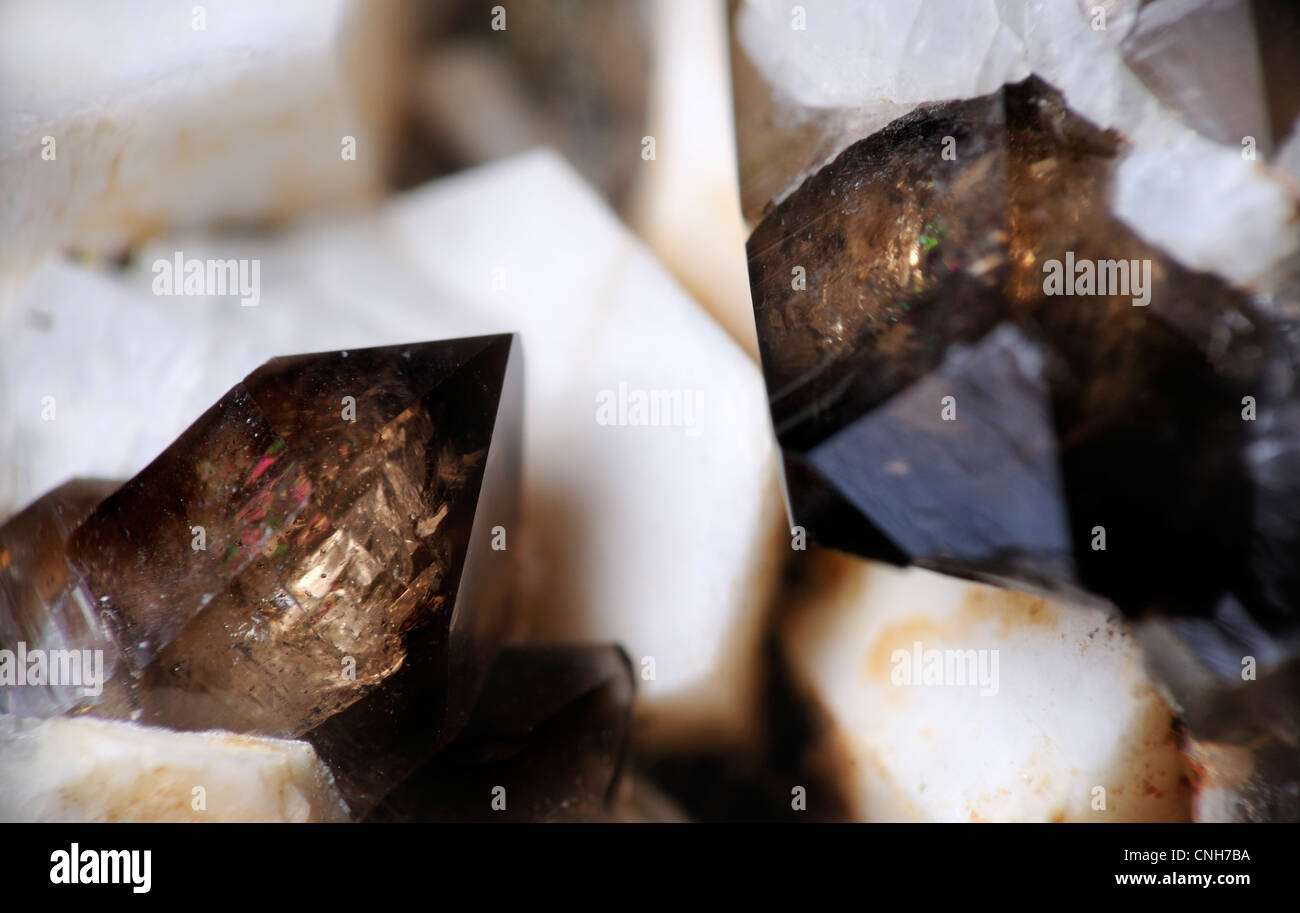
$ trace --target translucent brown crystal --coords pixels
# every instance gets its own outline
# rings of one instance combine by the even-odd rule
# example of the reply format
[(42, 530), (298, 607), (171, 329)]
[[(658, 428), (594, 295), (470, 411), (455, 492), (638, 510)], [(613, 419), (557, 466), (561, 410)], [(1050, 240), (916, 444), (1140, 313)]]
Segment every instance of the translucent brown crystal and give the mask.
[(273, 359), (237, 385), (149, 466), (106, 498), (73, 529), (66, 546), (67, 584), (42, 597), (47, 611), (57, 610), (70, 584), (105, 618), (122, 652), (128, 703), (97, 706), (94, 712), (187, 730), (221, 729), (312, 740), (359, 814), (461, 728), (508, 625), (512, 565), (507, 547), (517, 508), (521, 368), (516, 337), (503, 335)]
[[(1106, 192), (1120, 142), (1071, 114), (1047, 85), (1033, 79), (989, 97), (920, 109), (847, 150), (760, 223), (748, 244), (755, 313), (776, 430), (784, 448), (793, 518), (823, 542), (873, 557), (912, 561), (962, 574), (1091, 589), (1134, 611), (1169, 603), (1208, 614), (1225, 591), (1247, 583), (1250, 487), (1243, 454), (1249, 425), (1240, 418), (1244, 395), (1267, 397), (1266, 356), (1276, 341), (1269, 321), (1250, 298), (1211, 275), (1192, 273), (1134, 234), (1110, 212)], [(1152, 272), (1149, 306), (1134, 306), (1131, 294), (1045, 294), (1043, 264), (1068, 257), (1080, 261), (1148, 261)], [(1268, 599), (1260, 610), (1281, 617), (1293, 610)], [(1092, 548), (1098, 525), (1108, 532), (1105, 551)], [(806, 291), (790, 281), (795, 267), (806, 269)], [(955, 139), (956, 159), (943, 159), (945, 136)], [(943, 418), (944, 396), (954, 397), (953, 421)]]

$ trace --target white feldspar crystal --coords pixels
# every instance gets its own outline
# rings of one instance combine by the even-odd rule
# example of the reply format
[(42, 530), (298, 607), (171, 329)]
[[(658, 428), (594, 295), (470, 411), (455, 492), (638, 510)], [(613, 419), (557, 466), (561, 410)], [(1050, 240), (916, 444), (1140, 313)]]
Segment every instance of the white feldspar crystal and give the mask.
[(817, 556), (823, 589), (792, 616), (782, 634), (795, 678), (824, 715), (826, 762), (845, 794), (853, 817), (872, 821), (1024, 821), (1185, 820), (1190, 812), (1184, 760), (1171, 729), (1171, 713), (1146, 678), (1137, 646), (1122, 623), (1101, 610), (967, 582), (917, 569), (904, 570), (830, 553)]
[(279, 822), (346, 821), (350, 815), (327, 769), (307, 742), (250, 737), (222, 732), (186, 733), (90, 718), (57, 718), (41, 721), (0, 716), (0, 822)]
[(640, 163), (629, 222), (670, 270), (756, 360), (758, 355), (745, 254), (746, 229), (741, 214), (737, 174), (734, 124), (727, 60), (727, 38), (724, 5), (687, 0), (660, 0), (653, 6), (654, 68), (647, 133), (655, 140), (655, 158)]
[[(378, 196), (395, 109), (404, 8), (399, 0), (293, 0), (275, 3), (210, 0), (199, 6), (167, 0), (12, 0), (0, 6), (0, 199), (0, 266), (24, 267), (45, 248), (72, 247), (111, 252), (169, 226), (280, 218), (319, 204), (349, 205)], [(343, 142), (349, 136), (356, 138), (356, 160), (345, 160)]]
[[(1099, 126), (1117, 130), (1132, 147), (1119, 164), (1111, 202), (1116, 214), (1148, 242), (1158, 245), (1191, 269), (1213, 271), (1242, 286), (1272, 289), (1287, 258), (1300, 251), (1300, 224), (1294, 220), (1295, 197), (1277, 173), (1243, 157), (1240, 144), (1222, 145), (1200, 135), (1164, 106), (1126, 64), (1121, 45), (1137, 16), (1136, 0), (1081, 3), (1074, 0), (830, 0), (805, 4), (804, 30), (795, 28), (790, 5), (782, 0), (745, 0), (737, 14), (736, 31), (747, 55), (785, 105), (785, 117), (797, 121), (820, 110), (854, 109), (857, 119), (878, 108), (898, 117), (894, 107), (975, 97), (1036, 73), (1062, 92), (1070, 108)], [(1106, 9), (1106, 28), (1094, 28), (1096, 6)], [(854, 140), (847, 138), (835, 154)]]
[[(508, 549), (518, 549), (522, 576), (518, 606), (535, 635), (551, 641), (620, 642), (632, 657), (649, 741), (742, 737), (751, 721), (761, 623), (780, 560), (781, 502), (764, 386), (757, 366), (683, 290), (558, 156), (541, 150), (471, 171), (405, 194), (374, 216), (300, 228), (278, 239), (174, 237), (145, 246), (125, 281), (60, 262), (43, 266), (0, 320), (0, 395), (16, 407), (0, 444), (12, 463), (0, 476), (0, 504), (14, 510), (70, 476), (133, 476), (232, 384), (273, 355), (512, 331), (522, 336), (525, 375), (523, 529), (508, 531)], [(241, 307), (238, 297), (153, 297), (155, 263), (171, 262), (178, 250), (188, 259), (259, 258), (261, 290), (257, 307)], [(57, 396), (57, 422), (41, 420), (45, 391)], [(654, 426), (636, 403), (669, 404)]]
[(1029, 76), (1019, 37), (1004, 24), (998, 8), (1016, 5), (984, 0), (824, 0), (800, 5), (802, 16), (785, 0), (744, 0), (737, 22), (737, 31), (745, 50), (769, 81), (802, 107), (813, 108), (855, 107), (878, 101), (917, 104), (943, 98), (965, 97), (993, 92), (1004, 82)]

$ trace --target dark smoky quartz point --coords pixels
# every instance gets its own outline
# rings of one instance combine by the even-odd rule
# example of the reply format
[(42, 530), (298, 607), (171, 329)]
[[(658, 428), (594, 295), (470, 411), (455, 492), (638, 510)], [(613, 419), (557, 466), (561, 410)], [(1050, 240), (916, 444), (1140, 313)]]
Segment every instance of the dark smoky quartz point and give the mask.
[[(48, 536), (28, 536), (26, 514), (0, 530), (0, 542), (17, 536), (29, 545), (4, 552), (23, 561), (6, 569), (0, 631), (7, 640), (22, 634), (43, 644), (100, 637), (113, 658), (112, 701), (91, 702), (90, 712), (183, 730), (225, 730), (312, 741), (357, 815), (364, 813), (463, 728), (511, 622), (513, 564), (505, 536), (516, 526), (520, 470), (522, 359), (517, 336), (498, 335), (276, 358), (243, 379), (137, 476), (75, 510), (45, 517)], [(49, 715), (67, 710), (66, 702), (46, 707)], [(59, 506), (47, 497), (33, 511)], [(86, 627), (91, 608), (100, 625)]]
[[(748, 241), (751, 290), (771, 413), (782, 450), (790, 520), (825, 545), (897, 564), (917, 564), (964, 577), (1110, 601), (1153, 632), (1142, 636), (1156, 676), (1197, 737), (1271, 746), (1256, 754), (1255, 791), (1243, 816), (1293, 817), (1300, 784), (1300, 696), (1291, 688), (1300, 651), (1300, 333), (1279, 303), (1183, 265), (1114, 215), (1109, 196), (1126, 141), (1072, 113), (1052, 86), (1032, 77), (983, 98), (921, 107), (848, 148), (765, 216)], [(1241, 727), (1226, 727), (1207, 708), (1231, 708)], [(1259, 678), (1242, 683), (1242, 667), (1258, 660)]]
[[(1209, 616), (1224, 593), (1236, 593), (1264, 620), (1289, 625), (1297, 604), (1255, 574), (1268, 552), (1254, 499), (1261, 480), (1249, 452), (1263, 425), (1242, 418), (1248, 401), (1264, 413), (1284, 406), (1293, 391), (1269, 379), (1283, 357), (1277, 321), (1251, 297), (1212, 275), (1190, 271), (1127, 227), (1111, 211), (1107, 192), (1124, 143), (1071, 113), (1048, 85), (1032, 78), (983, 98), (921, 108), (851, 147), (778, 206), (754, 231), (748, 246), (754, 309), (774, 425), (783, 448), (791, 519), (824, 544), (897, 563), (918, 563), (965, 576), (1099, 594), (1135, 614), (1152, 609)], [(1049, 280), (1087, 263), (1093, 278), (1049, 288)]]

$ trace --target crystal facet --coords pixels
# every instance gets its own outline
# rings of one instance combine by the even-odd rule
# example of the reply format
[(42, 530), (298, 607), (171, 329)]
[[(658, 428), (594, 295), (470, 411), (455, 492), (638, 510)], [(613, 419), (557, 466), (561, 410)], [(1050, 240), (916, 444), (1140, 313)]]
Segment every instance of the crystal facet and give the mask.
[[(773, 209), (749, 240), (751, 286), (772, 415), (783, 451), (791, 519), (824, 544), (871, 557), (999, 583), (1017, 583), (1077, 597), (1101, 596), (1145, 621), (1138, 633), (1167, 697), (1188, 723), (1193, 738), (1261, 748), (1249, 776), (1269, 789), (1241, 799), (1246, 817), (1293, 817), (1285, 796), (1300, 780), (1294, 745), (1300, 708), (1287, 685), (1300, 667), (1300, 502), (1296, 333), (1279, 296), (1248, 294), (1213, 273), (1196, 272), (1131, 229), (1113, 210), (1116, 175), (1127, 141), (1071, 112), (1054, 89), (1035, 77), (980, 98), (921, 107), (849, 148)], [(1229, 733), (1203, 712), (1231, 704), (1242, 725)], [(1260, 683), (1242, 689), (1242, 656), (1259, 659)], [(1151, 634), (1161, 615), (1186, 620)]]
[(369, 820), (532, 821), (607, 820), (616, 813), (615, 792), (631, 736), (635, 684), (627, 657), (618, 647), (509, 647), (499, 654), (468, 724), (457, 738), (389, 795)]

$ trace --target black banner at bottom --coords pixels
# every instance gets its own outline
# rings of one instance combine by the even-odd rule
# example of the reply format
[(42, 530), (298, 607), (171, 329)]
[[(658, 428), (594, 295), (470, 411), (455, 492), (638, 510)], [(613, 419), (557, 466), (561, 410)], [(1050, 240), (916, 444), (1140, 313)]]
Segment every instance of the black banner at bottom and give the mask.
[(1057, 894), (1202, 891), (1225, 899), (1255, 888), (1286, 889), (1295, 884), (1293, 832), (1285, 825), (1197, 826), (1144, 825), (1076, 826), (1048, 825), (698, 825), (578, 825), (491, 827), (486, 825), (278, 826), (240, 825), (18, 825), (3, 827), (5, 886), (11, 897), (37, 894), (76, 903), (106, 898), (260, 902), (273, 900), (386, 903), (411, 890), (423, 896), (440, 881), (446, 891), (490, 891), (495, 901), (512, 890), (534, 896), (609, 888), (680, 901), (705, 886), (728, 891), (788, 881), (792, 889), (812, 878), (820, 892), (841, 883), (866, 903), (876, 891), (923, 890), (927, 897), (996, 891), (1009, 898), (1049, 889)]

